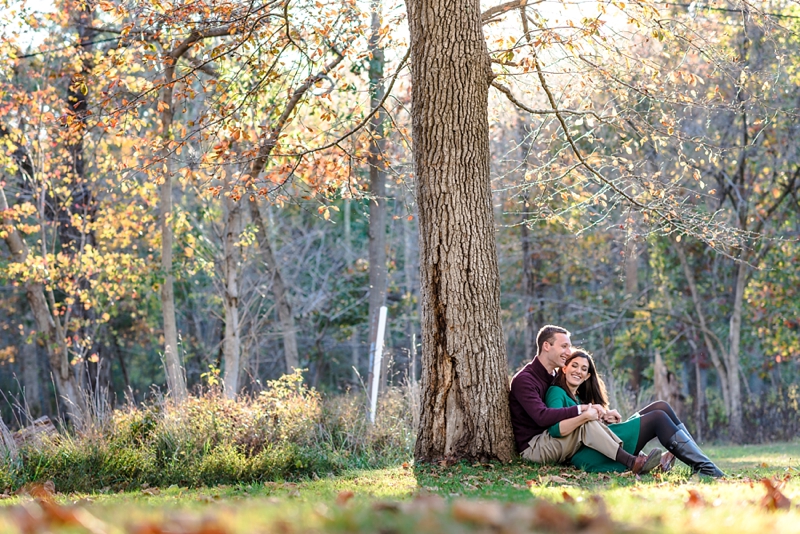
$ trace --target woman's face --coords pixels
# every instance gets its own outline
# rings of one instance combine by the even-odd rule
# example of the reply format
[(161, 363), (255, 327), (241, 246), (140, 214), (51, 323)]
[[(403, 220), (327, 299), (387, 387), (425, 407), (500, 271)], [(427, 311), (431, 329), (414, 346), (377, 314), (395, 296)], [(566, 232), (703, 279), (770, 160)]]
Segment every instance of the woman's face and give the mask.
[(583, 357), (579, 356), (568, 362), (564, 370), (566, 383), (572, 388), (576, 388), (589, 377), (589, 360)]

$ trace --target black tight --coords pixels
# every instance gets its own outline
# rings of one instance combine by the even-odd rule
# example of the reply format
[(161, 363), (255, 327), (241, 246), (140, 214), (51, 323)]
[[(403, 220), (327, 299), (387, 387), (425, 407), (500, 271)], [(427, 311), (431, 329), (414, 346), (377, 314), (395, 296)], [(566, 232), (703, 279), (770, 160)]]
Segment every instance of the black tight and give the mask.
[(661, 442), (662, 446), (666, 446), (679, 429), (676, 425), (681, 423), (674, 414), (670, 407), (670, 412), (654, 409), (650, 409), (653, 405), (659, 403), (653, 403), (640, 412), (640, 426), (639, 435), (634, 455), (638, 454), (642, 449), (651, 439), (656, 438)]
[(670, 405), (664, 401), (657, 401), (648, 405), (642, 409), (638, 412), (641, 416), (655, 411), (660, 411), (665, 412), (676, 426), (682, 423), (681, 422)]

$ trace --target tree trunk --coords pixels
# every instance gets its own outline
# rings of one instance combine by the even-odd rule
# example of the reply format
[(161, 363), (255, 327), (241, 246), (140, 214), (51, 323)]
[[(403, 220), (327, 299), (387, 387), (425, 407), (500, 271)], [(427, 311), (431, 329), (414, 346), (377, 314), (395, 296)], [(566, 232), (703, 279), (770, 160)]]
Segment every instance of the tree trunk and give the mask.
[(740, 350), (743, 301), (747, 278), (747, 265), (744, 256), (738, 265), (735, 289), (733, 312), (730, 320), (729, 339), (729, 349), (726, 355), (726, 362), (730, 407), (731, 405), (729, 425), (730, 438), (735, 442), (740, 442), (743, 436), (743, 425), (742, 402), (740, 383)]
[[(414, 276), (414, 272), (417, 264), (415, 250), (415, 233), (413, 232), (411, 220), (407, 217), (403, 217), (402, 221), (404, 250), (403, 254), (404, 262), (405, 308), (406, 335), (409, 346), (409, 379), (413, 384), (417, 379), (415, 360), (416, 351), (415, 342), (416, 337), (414, 315), (415, 301), (413, 297), (416, 292)], [(406, 204), (412, 204), (414, 199), (407, 195)]]
[(256, 235), (263, 260), (267, 267), (272, 273), (272, 288), (283, 336), (285, 369), (287, 374), (300, 367), (298, 350), (296, 338), (296, 329), (292, 310), (287, 297), (287, 291), (274, 255), (266, 230), (266, 225), (258, 207), (257, 201), (254, 197), (249, 200), (250, 215), (256, 227)]
[[(530, 229), (527, 223), (527, 210), (529, 206), (529, 197), (527, 188), (522, 190), (522, 197), (523, 213), (520, 228), (520, 235), (522, 254), (522, 288), (524, 312), (524, 348), (525, 352), (523, 360), (527, 361), (532, 359), (536, 353), (536, 343), (537, 327), (535, 317), (535, 300), (536, 272), (530, 248)], [(531, 145), (524, 127), (524, 121), (519, 122), (519, 133), (522, 139), (520, 146), (522, 152), (521, 157), (520, 173), (524, 181), (529, 165), (529, 156)]]
[(235, 399), (240, 388), (239, 379), (241, 367), (241, 332), (238, 307), (239, 291), (239, 256), (236, 244), (241, 230), (241, 206), (240, 201), (231, 199), (229, 196), (224, 198), (227, 214), (223, 237), (223, 254), (222, 271), (224, 283), (224, 292), (223, 299), (225, 322), (223, 349), (223, 363), (225, 371), (223, 381), (226, 398)]
[[(353, 266), (352, 239), (351, 224), (351, 198), (344, 198), (344, 232), (345, 260), (347, 269), (351, 270)], [(352, 383), (355, 388), (359, 385), (360, 376), (358, 371), (360, 363), (360, 352), (359, 348), (360, 341), (359, 336), (358, 325), (353, 324), (349, 343), (351, 348), (351, 361), (353, 372), (352, 379)]]
[(478, 0), (407, 0), (411, 41), (412, 75), (412, 126), (420, 233), (422, 361), (421, 416), (414, 457), (419, 461), (435, 461), (447, 458), (511, 460), (514, 450), (508, 406), (508, 373), (500, 312), (500, 292), (489, 171), (490, 157), (488, 131), (488, 89), (492, 76), (490, 62), (481, 27), (480, 9)]
[(39, 362), (39, 358), (36, 339), (29, 343), (22, 339), (21, 358), (22, 371), (23, 397), (24, 405), (26, 413), (30, 414), (31, 419), (35, 419), (42, 415), (41, 371)]
[(684, 250), (682, 244), (673, 241), (673, 247), (677, 253), (685, 275), (699, 323), (705, 346), (712, 360), (712, 362), (719, 376), (723, 397), (723, 401), (726, 415), (730, 418), (732, 412), (731, 405), (731, 399), (728, 375), (730, 370), (726, 368), (727, 360), (723, 362), (715, 345), (702, 308), (699, 292), (696, 285), (694, 275), (689, 264)]
[[(78, 426), (82, 423), (85, 412), (85, 404), (79, 388), (73, 367), (69, 363), (65, 335), (58, 316), (54, 318), (47, 300), (44, 286), (37, 282), (27, 282), (25, 286), (26, 296), (37, 326), (37, 330), (44, 341), (48, 355), (48, 360), (52, 370), (57, 393), (65, 403), (65, 413), (68, 419)], [(24, 262), (28, 256), (29, 248), (16, 228), (13, 219), (3, 218), (5, 237), (13, 261)], [(9, 209), (4, 190), (0, 185), (0, 213), (7, 213)]]
[(172, 126), (174, 113), (173, 108), (173, 83), (176, 58), (169, 54), (165, 54), (162, 61), (164, 69), (164, 84), (160, 91), (161, 113), (160, 119), (162, 150), (162, 182), (160, 190), (160, 210), (159, 217), (162, 234), (161, 267), (164, 278), (161, 288), (161, 298), (165, 343), (164, 355), (167, 384), (170, 393), (175, 400), (182, 401), (187, 397), (186, 384), (178, 348), (178, 339), (174, 297), (173, 252), (174, 234), (172, 224), (172, 178), (171, 151), (169, 144), (173, 137)]
[[(370, 177), (369, 230), (369, 319), (370, 323), (369, 334), (369, 369), (367, 369), (369, 397), (372, 398), (373, 371), (377, 340), (378, 325), (380, 308), (385, 304), (387, 287), (386, 242), (386, 185), (384, 127), (384, 111), (378, 110), (371, 119), (368, 126), (368, 132), (370, 137), (368, 159)], [(380, 0), (372, 0), (371, 5), (371, 33), (369, 41), (369, 51), (371, 55), (369, 66), (370, 92), (371, 97), (370, 108), (374, 109), (383, 98), (384, 88), (382, 80), (384, 67), (384, 51), (379, 45), (380, 33)]]

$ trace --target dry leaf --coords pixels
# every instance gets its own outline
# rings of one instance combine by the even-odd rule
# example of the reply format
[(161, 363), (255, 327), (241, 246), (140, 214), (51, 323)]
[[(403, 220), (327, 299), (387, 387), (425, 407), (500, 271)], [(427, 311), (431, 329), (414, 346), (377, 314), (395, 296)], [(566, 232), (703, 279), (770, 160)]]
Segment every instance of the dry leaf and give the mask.
[(536, 486), (540, 483), (536, 480), (530, 479), (531, 480), (526, 480), (525, 482), (528, 488), (533, 488), (531, 487)]
[(791, 502), (780, 490), (783, 484), (775, 480), (764, 478), (761, 482), (766, 487), (767, 493), (761, 500), (761, 507), (771, 511), (774, 511), (780, 509), (791, 509)]
[(371, 505), (372, 509), (379, 512), (384, 511), (395, 512), (399, 512), (401, 508), (399, 502), (387, 501), (378, 501)]
[(298, 498), (300, 497), (300, 493), (299, 490), (295, 489), (290, 491), (289, 490), (288, 497), (293, 498)]
[(575, 504), (577, 502), (576, 501), (567, 491), (563, 491), (562, 493), (562, 497), (565, 503), (571, 504)]
[(695, 489), (688, 489), (689, 496), (685, 503), (686, 507), (705, 507), (706, 503), (702, 495)]
[(404, 470), (408, 470), (410, 467), (408, 462), (403, 462), (402, 467)]
[(453, 502), (451, 509), (452, 516), (456, 521), (472, 523), (477, 525), (486, 526), (498, 526), (502, 524), (504, 516), (502, 504), (491, 501), (477, 501), (460, 499)]
[(155, 496), (160, 495), (160, 490), (157, 488), (144, 488), (146, 489), (142, 489), (142, 493), (146, 495)]
[(547, 478), (547, 481), (560, 484), (568, 484), (567, 480), (559, 476), (555, 475), (552, 475)]
[(336, 504), (340, 506), (344, 506), (350, 499), (354, 497), (354, 492), (350, 490), (343, 490), (338, 493), (336, 500)]
[(572, 532), (575, 528), (575, 519), (563, 509), (546, 501), (542, 501), (536, 505), (535, 509), (534, 526), (539, 529), (550, 530), (556, 532)]

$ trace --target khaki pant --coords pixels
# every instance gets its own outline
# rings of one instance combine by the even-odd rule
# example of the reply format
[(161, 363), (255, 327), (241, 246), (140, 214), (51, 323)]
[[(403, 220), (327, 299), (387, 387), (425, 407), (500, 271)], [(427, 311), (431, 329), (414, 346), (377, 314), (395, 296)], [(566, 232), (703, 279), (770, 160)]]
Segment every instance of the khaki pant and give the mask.
[(563, 463), (570, 459), (583, 445), (598, 451), (612, 460), (616, 459), (616, 454), (622, 442), (608, 427), (598, 421), (588, 421), (566, 436), (559, 438), (552, 437), (547, 430), (531, 439), (528, 446), (520, 455), (527, 460), (542, 464)]

